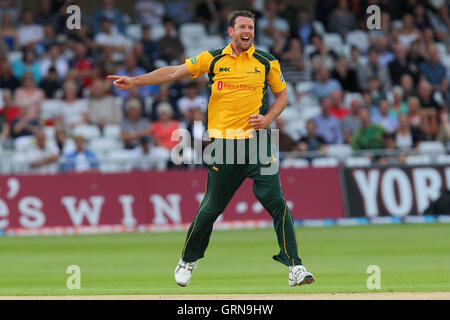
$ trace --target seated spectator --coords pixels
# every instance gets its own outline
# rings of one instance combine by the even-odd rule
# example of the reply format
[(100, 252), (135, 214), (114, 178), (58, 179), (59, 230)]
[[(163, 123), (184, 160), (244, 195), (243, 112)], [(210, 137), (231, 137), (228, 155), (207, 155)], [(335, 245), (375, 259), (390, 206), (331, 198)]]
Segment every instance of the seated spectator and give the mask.
[(391, 108), (390, 107), (389, 113), (393, 116), (397, 118), (401, 114), (407, 114), (408, 112), (408, 106), (405, 100), (404, 101), (403, 90), (400, 86), (394, 86), (392, 90), (392, 96), (393, 100)]
[(19, 15), (17, 7), (17, 3), (14, 2), (16, 1), (10, 0), (2, 0), (0, 3), (0, 16), (1, 16), (6, 13), (6, 14), (10, 15), (11, 18), (13, 23), (17, 23), (18, 21), (18, 17)]
[(164, 171), (167, 167), (167, 163), (170, 158), (170, 154), (165, 148), (157, 147), (151, 145), (149, 136), (142, 136), (139, 141), (139, 146), (133, 149), (134, 153), (134, 168), (141, 171), (146, 171), (155, 169), (159, 171)]
[(198, 2), (195, 8), (195, 21), (200, 23), (204, 25), (207, 31), (211, 34), (217, 33), (217, 26), (220, 19), (220, 13), (222, 9), (222, 5), (221, 2), (212, 0), (204, 0)]
[(339, 90), (335, 90), (331, 93), (330, 97), (332, 101), (332, 106), (330, 112), (330, 114), (334, 116), (339, 120), (340, 120), (349, 114), (349, 110), (344, 106), (343, 97), (343, 92)]
[(302, 51), (303, 51), (301, 43), (299, 39), (295, 38), (288, 39), (287, 45), (279, 55), (277, 53), (276, 55), (280, 56), (280, 63), (284, 78), (286, 81), (294, 84), (302, 81), (306, 81), (310, 80), (310, 72), (309, 68), (306, 63)]
[(419, 75), (416, 66), (408, 61), (407, 52), (407, 48), (401, 44), (397, 44), (395, 47), (395, 59), (388, 65), (393, 84), (399, 85), (403, 75), (406, 74), (410, 75), (413, 79), (417, 80)]
[(358, 92), (359, 88), (356, 74), (355, 70), (351, 69), (346, 58), (342, 57), (337, 60), (335, 68), (332, 72), (331, 77), (337, 80), (340, 84), (343, 90), (349, 92)]
[(44, 92), (47, 99), (55, 99), (60, 89), (61, 91), (61, 83), (58, 77), (56, 69), (52, 66), (48, 71), (48, 73), (46, 77), (42, 80), (39, 86)]
[(383, 149), (383, 137), (385, 130), (381, 125), (372, 124), (369, 110), (366, 108), (361, 108), (359, 115), (360, 115), (361, 127), (358, 131), (356, 131), (352, 139), (352, 145), (355, 150), (373, 149), (375, 150), (379, 149)]
[(58, 46), (57, 37), (57, 35), (55, 29), (52, 24), (46, 24), (48, 25), (44, 25), (44, 37), (34, 48), (36, 54), (40, 56), (44, 54), (49, 51), (51, 47), (56, 46), (54, 45)]
[(5, 13), (1, 15), (1, 21), (0, 36), (3, 41), (6, 45), (9, 51), (14, 51), (18, 50), (18, 30), (14, 24), (13, 20), (10, 14), (9, 13)]
[(150, 60), (153, 65), (156, 60), (160, 58), (160, 52), (158, 44), (158, 41), (153, 40), (152, 35), (152, 30), (150, 26), (143, 26), (142, 31), (142, 36), (141, 43), (142, 43), (145, 54)]
[(89, 111), (88, 116), (90, 122), (98, 126), (102, 129), (105, 125), (116, 124), (120, 124), (122, 121), (122, 109), (117, 103), (115, 98), (111, 95), (107, 94), (103, 85), (103, 81), (97, 78), (92, 84), (90, 88), (90, 95), (88, 101), (88, 107)]
[(407, 54), (407, 59), (409, 63), (411, 70), (413, 70), (417, 76), (417, 77), (413, 78), (416, 85), (419, 79), (419, 65), (425, 60), (424, 58), (424, 54), (422, 46), (422, 44), (418, 39), (411, 44)]
[(203, 96), (199, 94), (199, 85), (193, 81), (188, 83), (186, 87), (184, 96), (178, 100), (178, 108), (179, 112), (183, 115), (185, 119), (189, 121), (191, 118), (191, 110), (194, 108), (200, 108), (203, 112), (207, 111), (208, 100)]
[(160, 54), (160, 58), (165, 61), (168, 65), (177, 64), (183, 61), (185, 48), (179, 37), (175, 32), (176, 28), (174, 23), (171, 19), (165, 18), (164, 23), (165, 33), (163, 37), (158, 40), (158, 46)]
[(419, 71), (422, 77), (429, 82), (432, 86), (433, 90), (441, 92), (447, 94), (448, 87), (447, 70), (445, 66), (440, 62), (440, 58), (438, 49), (434, 46), (429, 46), (427, 52), (428, 56), (427, 60), (423, 61), (419, 66)]
[(341, 123), (343, 134), (344, 143), (348, 144), (352, 144), (352, 138), (355, 132), (361, 128), (361, 122), (359, 118), (360, 102), (359, 98), (353, 98), (350, 103), (350, 113), (345, 117), (341, 121)]
[(165, 8), (167, 16), (175, 21), (176, 25), (180, 25), (184, 23), (190, 22), (194, 20), (194, 8), (192, 2), (189, 0), (170, 0), (168, 1), (164, 1)]
[(432, 27), (426, 11), (425, 6), (419, 3), (414, 9), (414, 20), (418, 30), (420, 31), (424, 31), (425, 29), (430, 28)]
[(296, 20), (292, 32), (293, 35), (301, 41), (302, 47), (306, 47), (310, 42), (310, 38), (314, 31), (311, 19), (310, 18), (308, 10), (303, 7), (297, 11)]
[(19, 116), (20, 112), (19, 108), (16, 105), (13, 100), (12, 94), (10, 90), (8, 89), (4, 89), (1, 91), (3, 102), (3, 106), (0, 110), (0, 115), (4, 116), (6, 120), (10, 126), (12, 125), (14, 120)]
[(325, 67), (330, 70), (334, 68), (335, 61), (337, 60), (338, 56), (332, 48), (328, 48), (325, 44), (322, 38), (317, 34), (312, 34), (310, 43), (316, 48), (310, 54), (309, 58), (310, 58), (312, 70), (317, 73), (318, 73), (321, 68)]
[(11, 66), (14, 76), (21, 81), (25, 73), (30, 73), (33, 75), (35, 83), (39, 84), (42, 78), (41, 69), (40, 63), (38, 61), (32, 49), (24, 49), (23, 52), (23, 59), (14, 61)]
[(77, 74), (77, 81), (82, 84), (82, 87), (85, 88), (89, 87), (92, 83), (93, 79), (93, 75), (94, 63), (93, 59), (87, 55), (87, 46), (83, 43), (77, 41), (74, 45), (74, 52), (75, 56), (69, 63), (69, 67), (76, 70)]
[[(137, 66), (136, 57), (131, 53), (126, 56), (124, 63), (124, 66), (118, 70), (116, 74), (120, 76), (125, 76), (134, 77), (142, 75), (147, 73), (145, 70)], [(152, 95), (156, 94), (158, 86), (141, 86), (137, 89), (139, 93), (140, 99), (144, 99), (151, 94)], [(124, 99), (126, 99), (129, 95), (129, 90), (118, 90), (115, 86), (113, 89), (115, 95)]]
[(436, 100), (434, 96), (433, 88), (431, 84), (425, 80), (423, 80), (419, 82), (417, 89), (417, 95), (420, 100), (422, 108), (427, 109), (434, 109), (434, 111), (439, 112), (441, 111), (442, 107)]
[[(202, 148), (208, 144), (208, 141), (204, 141), (203, 137), (206, 130), (206, 113), (198, 107), (196, 107), (191, 110), (191, 120), (188, 124), (186, 128), (190, 134), (191, 138), (191, 145), (193, 147), (196, 142), (203, 146)], [(166, 105), (166, 103), (162, 101), (162, 105)], [(202, 157), (202, 153), (197, 156)], [(281, 136), (280, 139), (281, 141)]]
[(78, 87), (76, 83), (72, 81), (67, 81), (64, 85), (64, 98), (61, 102), (60, 114), (57, 122), (63, 126), (68, 129), (72, 129), (79, 125), (84, 124), (88, 122), (88, 113), (89, 111), (87, 103), (85, 99), (77, 99), (78, 91)]
[(407, 101), (408, 109), (408, 116), (410, 125), (416, 128), (420, 128), (424, 123), (424, 121), (422, 109), (420, 104), (420, 100), (416, 97), (409, 97)]
[(54, 174), (58, 172), (58, 165), (59, 153), (57, 148), (54, 143), (49, 142), (51, 141), (46, 141), (46, 136), (43, 130), (39, 129), (34, 132), (35, 141), (33, 145), (27, 153), (27, 158), (30, 164), (30, 172), (37, 174)]
[(34, 16), (32, 11), (27, 9), (22, 14), (21, 23), (18, 30), (18, 43), (19, 47), (32, 47), (36, 44), (40, 42), (44, 37), (44, 31), (42, 26), (34, 23)]
[(275, 0), (269, 0), (266, 4), (266, 10), (264, 15), (259, 20), (255, 30), (256, 38), (259, 44), (267, 47), (272, 48), (275, 44), (277, 39), (285, 39), (289, 36), (290, 28), (289, 23), (283, 18), (279, 17), (278, 6)]
[(149, 26), (158, 25), (162, 23), (162, 19), (166, 13), (165, 6), (158, 1), (152, 0), (140, 0), (135, 3), (134, 8), (135, 18), (136, 22), (142, 25)]
[(275, 119), (276, 127), (279, 131), (279, 148), (280, 152), (288, 152), (292, 151), (296, 143), (295, 142), (289, 134), (285, 132), (284, 127), (285, 129), (285, 124), (286, 120), (282, 117), (279, 117)]
[(22, 86), (17, 89), (15, 93), (14, 100), (18, 106), (25, 114), (27, 110), (32, 109), (36, 112), (36, 114), (40, 112), (42, 103), (45, 98), (45, 93), (40, 89), (36, 87), (32, 73), (25, 73), (22, 80)]
[(357, 28), (356, 18), (353, 12), (349, 9), (349, 5), (348, 0), (338, 0), (338, 5), (336, 9), (332, 11), (328, 19), (328, 32), (337, 33), (344, 35), (353, 30)]
[(371, 111), (371, 118), (373, 123), (382, 126), (386, 132), (391, 133), (395, 131), (398, 125), (398, 121), (396, 117), (389, 113), (390, 107), (389, 102), (385, 99), (381, 99), (379, 102), (377, 107), (373, 107)]
[(34, 108), (20, 108), (19, 116), (14, 119), (11, 128), (12, 128), (11, 133), (11, 137), (15, 139), (21, 137), (28, 136), (32, 136), (36, 130), (40, 128), (40, 123), (38, 117), (38, 111)]
[(398, 41), (402, 44), (408, 48), (409, 48), (411, 44), (415, 41), (419, 39), (421, 39), (421, 34), (419, 30), (417, 30), (415, 25), (414, 18), (411, 14), (406, 14), (403, 16), (402, 23), (402, 27), (399, 32)]
[(330, 78), (328, 69), (326, 67), (322, 67), (319, 71), (318, 78), (313, 84), (310, 93), (319, 100), (324, 98), (330, 96), (333, 91), (338, 90), (342, 90), (340, 83), (336, 79)]
[(376, 106), (379, 104), (380, 100), (387, 99), (387, 96), (382, 87), (382, 85), (380, 79), (376, 77), (373, 77), (369, 82), (369, 87), (370, 105), (368, 106)]
[(13, 92), (20, 86), (20, 81), (15, 77), (7, 59), (3, 58), (0, 57), (0, 87), (4, 89), (8, 89)]
[(118, 32), (115, 32), (113, 28), (113, 22), (110, 18), (104, 17), (101, 21), (101, 31), (95, 35), (94, 42), (103, 50), (110, 49), (114, 55), (113, 58), (116, 61), (122, 59), (124, 53), (126, 53), (131, 47), (131, 42), (124, 36)]
[(136, 58), (137, 64), (138, 66), (147, 72), (149, 72), (155, 69), (153, 64), (154, 62), (150, 57), (146, 55), (143, 46), (141, 42), (135, 42), (132, 47), (132, 51), (131, 51)]
[(377, 39), (377, 49), (379, 53), (379, 59), (378, 61), (381, 66), (388, 66), (389, 63), (393, 61), (395, 57), (391, 50), (389, 46), (389, 40), (386, 36), (382, 36)]
[(10, 133), (10, 125), (7, 120), (5, 116), (1, 112), (0, 115), (0, 149), (7, 138), (9, 137)]
[(179, 129), (179, 125), (178, 121), (172, 119), (173, 115), (173, 109), (170, 104), (164, 103), (158, 107), (157, 116), (158, 114), (158, 120), (153, 123), (151, 133), (154, 138), (156, 146), (165, 147), (168, 151), (178, 144), (178, 141), (172, 141), (172, 133), (178, 129)]
[(416, 92), (415, 91), (413, 78), (408, 74), (403, 74), (400, 79), (400, 85), (402, 89), (404, 98), (407, 99), (410, 97), (415, 96), (416, 96)]
[(35, 21), (36, 23), (41, 25), (52, 24), (56, 24), (57, 22), (57, 18), (52, 9), (52, 5), (51, 0), (43, 0), (39, 1), (39, 12), (36, 16)]
[(430, 12), (430, 22), (435, 32), (438, 41), (443, 42), (448, 41), (448, 36), (450, 32), (450, 17), (449, 13), (448, 2), (447, 1), (447, 5), (442, 1), (437, 9), (437, 13)]
[(400, 149), (409, 149), (416, 148), (419, 142), (425, 140), (425, 134), (421, 130), (410, 125), (408, 115), (402, 113), (399, 117), (399, 125), (395, 133), (395, 139), (396, 147)]
[(388, 68), (379, 64), (379, 54), (376, 48), (370, 47), (368, 55), (368, 63), (360, 68), (357, 72), (358, 79), (361, 90), (369, 90), (369, 85), (370, 79), (377, 78), (379, 79), (385, 92), (389, 91), (391, 88), (391, 80)]
[[(157, 113), (158, 105), (163, 102), (167, 102), (173, 106), (177, 104), (177, 100), (179, 100), (175, 97), (172, 97), (170, 93), (170, 88), (168, 84), (160, 84), (159, 87), (158, 93), (153, 101), (151, 110), (151, 114), (146, 114), (146, 118), (147, 117), (153, 121), (157, 120)], [(174, 109), (175, 114), (175, 118), (179, 119), (180, 118), (180, 114), (178, 109), (177, 107), (175, 111)]]
[(125, 36), (127, 26), (126, 19), (125, 15), (118, 9), (114, 5), (114, 0), (102, 0), (102, 5), (100, 9), (95, 12), (92, 16), (92, 30), (95, 36), (102, 31), (102, 23), (103, 19), (107, 18), (108, 20), (112, 22), (112, 31), (115, 33), (119, 33)]
[(144, 136), (148, 136), (150, 132), (150, 123), (146, 118), (141, 117), (142, 111), (142, 105), (140, 101), (136, 99), (132, 99), (127, 102), (126, 107), (126, 118), (122, 120), (121, 127), (121, 139), (123, 140), (126, 149), (133, 149), (138, 146), (140, 138)]
[(327, 144), (343, 144), (342, 129), (339, 120), (330, 113), (332, 102), (331, 98), (322, 98), (320, 102), (321, 108), (321, 113), (311, 119), (316, 123), (316, 133), (324, 139)]
[(68, 173), (82, 173), (97, 172), (99, 167), (99, 163), (97, 157), (94, 152), (85, 148), (86, 141), (84, 136), (80, 135), (75, 135), (74, 140), (76, 146), (76, 150), (64, 156), (62, 160), (62, 171)]
[(296, 148), (295, 146), (295, 151), (299, 151), (303, 152), (310, 151), (324, 151), (327, 143), (324, 138), (317, 133), (316, 126), (316, 121), (309, 119), (306, 124), (306, 135), (301, 138), (298, 142)]
[(56, 126), (55, 129), (54, 135), (54, 139), (60, 155), (67, 155), (67, 154), (75, 152), (76, 148), (75, 142), (74, 142), (72, 138), (68, 138), (66, 132), (63, 127), (59, 126)]

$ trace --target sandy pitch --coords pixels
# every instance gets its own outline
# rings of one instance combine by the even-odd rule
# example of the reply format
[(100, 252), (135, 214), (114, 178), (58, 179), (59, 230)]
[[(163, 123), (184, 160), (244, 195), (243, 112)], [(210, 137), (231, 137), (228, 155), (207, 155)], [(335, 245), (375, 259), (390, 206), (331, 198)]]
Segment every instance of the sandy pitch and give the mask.
[(450, 291), (444, 292), (398, 292), (376, 293), (335, 293), (331, 294), (327, 293), (323, 294), (225, 294), (207, 295), (203, 294), (191, 295), (113, 295), (69, 296), (0, 296), (0, 300), (450, 300)]

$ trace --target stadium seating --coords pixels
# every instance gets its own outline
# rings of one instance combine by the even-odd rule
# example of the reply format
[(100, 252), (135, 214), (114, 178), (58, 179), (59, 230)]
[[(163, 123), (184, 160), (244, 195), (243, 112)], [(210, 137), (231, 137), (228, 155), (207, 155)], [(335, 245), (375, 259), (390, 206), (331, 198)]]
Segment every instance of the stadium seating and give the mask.
[(371, 166), (372, 163), (370, 159), (366, 157), (350, 157), (344, 160), (344, 162), (346, 167), (367, 167)]
[(314, 159), (313, 159), (311, 163), (311, 166), (315, 168), (333, 167), (337, 167), (339, 165), (339, 161), (337, 158), (329, 157), (319, 157)]
[(428, 165), (432, 163), (432, 160), (430, 156), (428, 155), (422, 154), (424, 155), (411, 155), (406, 157), (405, 163), (408, 165)]
[(351, 156), (353, 152), (353, 150), (351, 146), (347, 144), (331, 144), (327, 146), (327, 151), (326, 149), (327, 156), (332, 157), (338, 158), (339, 159), (343, 159)]

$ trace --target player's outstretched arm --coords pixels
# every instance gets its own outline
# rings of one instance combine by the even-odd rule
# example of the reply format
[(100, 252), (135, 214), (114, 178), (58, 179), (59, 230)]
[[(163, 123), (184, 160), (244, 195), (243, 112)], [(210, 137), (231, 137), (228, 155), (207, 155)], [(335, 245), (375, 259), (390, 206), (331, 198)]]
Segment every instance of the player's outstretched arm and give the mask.
[(177, 66), (169, 66), (158, 69), (146, 74), (140, 76), (134, 77), (111, 75), (110, 74), (107, 78), (112, 80), (117, 89), (122, 90), (127, 90), (135, 87), (149, 85), (157, 85), (170, 82), (175, 81), (182, 78), (190, 77), (191, 75), (185, 63)]

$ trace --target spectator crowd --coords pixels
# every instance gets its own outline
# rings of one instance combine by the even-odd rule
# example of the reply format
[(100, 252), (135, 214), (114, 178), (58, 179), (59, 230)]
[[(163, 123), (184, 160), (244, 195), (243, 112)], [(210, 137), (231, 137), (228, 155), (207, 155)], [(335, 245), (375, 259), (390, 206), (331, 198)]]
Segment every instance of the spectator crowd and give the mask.
[[(284, 77), (288, 85), (289, 103), (286, 111), (299, 115), (298, 121), (283, 116), (272, 125), (280, 130), (280, 151), (321, 151), (333, 144), (348, 144), (356, 150), (379, 149), (405, 150), (415, 148), (422, 141), (440, 141), (446, 145), (450, 140), (449, 92), (450, 66), (450, 4), (442, 0), (317, 0), (312, 9), (284, 0), (244, 1), (240, 7), (230, 7), (226, 1), (205, 0), (196, 2), (185, 0), (158, 1), (154, 0), (129, 1), (133, 6), (133, 14), (124, 14), (113, 0), (101, 0), (96, 11), (89, 14), (83, 11), (81, 29), (69, 30), (66, 25), (68, 6), (80, 2), (59, 0), (38, 0), (37, 10), (20, 7), (12, 0), (0, 0), (0, 145), (3, 150), (26, 150), (31, 172), (87, 172), (99, 169), (101, 155), (93, 146), (81, 128), (88, 126), (98, 128), (98, 137), (106, 140), (111, 128), (117, 128), (117, 139), (121, 141), (120, 148), (136, 156), (132, 168), (139, 170), (177, 168), (169, 159), (171, 149), (177, 144), (169, 138), (176, 129), (185, 128), (191, 132), (192, 138), (201, 140), (205, 127), (208, 98), (208, 88), (205, 78), (179, 81), (166, 85), (141, 87), (119, 92), (105, 76), (109, 74), (139, 76), (162, 66), (183, 63), (188, 51), (179, 33), (183, 25), (195, 23), (203, 26), (209, 36), (220, 36), (225, 44), (229, 41), (226, 31), (228, 15), (235, 9), (248, 9), (256, 15), (255, 45), (274, 55), (280, 62)], [(381, 29), (368, 30), (366, 8), (374, 4), (381, 8)], [(138, 35), (129, 32), (136, 26), (140, 27)], [(56, 108), (49, 113), (49, 100)]]

